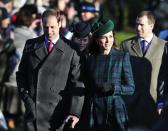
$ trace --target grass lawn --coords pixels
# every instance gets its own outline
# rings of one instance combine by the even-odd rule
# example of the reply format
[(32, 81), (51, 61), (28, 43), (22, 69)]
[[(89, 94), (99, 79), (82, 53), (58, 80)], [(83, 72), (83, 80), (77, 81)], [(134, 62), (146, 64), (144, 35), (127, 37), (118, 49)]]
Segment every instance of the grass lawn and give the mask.
[(121, 42), (122, 41), (127, 39), (135, 35), (134, 33), (126, 32), (116, 32), (116, 41), (118, 46)]

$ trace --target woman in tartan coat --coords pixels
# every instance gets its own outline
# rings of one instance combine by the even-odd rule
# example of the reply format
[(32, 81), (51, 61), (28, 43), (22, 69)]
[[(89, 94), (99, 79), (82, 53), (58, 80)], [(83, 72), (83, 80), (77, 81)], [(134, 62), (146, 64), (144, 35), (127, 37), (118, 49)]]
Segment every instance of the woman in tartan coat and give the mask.
[(124, 102), (121, 96), (124, 95), (132, 95), (134, 92), (134, 82), (132, 72), (129, 55), (128, 53), (121, 52), (115, 48), (114, 36), (113, 31), (114, 25), (112, 21), (107, 19), (100, 19), (93, 27), (93, 40), (92, 44), (93, 46), (93, 50), (91, 50), (91, 55), (88, 61), (88, 65), (87, 69), (89, 69), (87, 76), (86, 85), (90, 96), (91, 108), (89, 126), (92, 131), (126, 131), (128, 122), (127, 114)]

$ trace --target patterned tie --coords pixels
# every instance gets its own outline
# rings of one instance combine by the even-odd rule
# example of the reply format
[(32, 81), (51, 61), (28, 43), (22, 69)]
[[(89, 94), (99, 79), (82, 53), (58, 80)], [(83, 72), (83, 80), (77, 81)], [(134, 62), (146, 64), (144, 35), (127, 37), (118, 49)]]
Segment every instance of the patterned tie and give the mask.
[(48, 46), (48, 52), (50, 53), (51, 52), (53, 48), (53, 44), (52, 41), (49, 41)]

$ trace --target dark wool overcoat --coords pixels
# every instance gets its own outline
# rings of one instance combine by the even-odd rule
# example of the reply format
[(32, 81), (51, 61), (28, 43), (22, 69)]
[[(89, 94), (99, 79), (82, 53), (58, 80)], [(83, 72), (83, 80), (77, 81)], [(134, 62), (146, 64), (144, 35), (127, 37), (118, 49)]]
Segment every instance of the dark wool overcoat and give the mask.
[[(90, 88), (91, 92), (91, 109), (90, 124), (90, 128), (91, 128), (95, 131), (100, 131), (104, 130), (109, 131), (113, 130), (118, 131), (120, 130), (125, 131), (127, 122), (128, 122), (127, 113), (124, 102), (121, 96), (126, 95), (132, 95), (134, 92), (134, 83), (132, 71), (131, 67), (129, 54), (121, 52), (114, 48), (113, 47), (109, 55), (104, 55), (100, 54), (92, 56), (89, 59), (89, 64), (88, 64), (90, 71), (89, 69), (88, 77), (90, 77), (88, 80), (87, 87)], [(107, 92), (103, 92), (99, 91), (103, 87), (98, 85), (103, 85), (104, 83), (108, 83), (108, 84), (105, 90), (110, 90)], [(112, 94), (108, 92), (111, 90), (115, 90)], [(114, 119), (116, 119), (116, 123), (114, 125)]]
[(63, 40), (59, 39), (57, 43), (54, 47), (51, 53), (48, 53), (45, 44), (45, 36), (40, 36), (40, 37), (28, 40), (27, 41), (24, 50), (21, 62), (19, 66), (19, 69), (17, 73), (17, 82), (20, 96), (21, 96), (25, 104), (26, 110), (24, 122), (25, 124), (24, 131), (50, 131), (48, 130), (57, 131), (62, 131), (63, 125), (65, 123), (65, 119), (67, 115), (72, 114), (80, 117), (81, 110), (83, 105), (84, 96), (82, 96), (82, 91), (84, 88), (84, 84), (79, 81), (80, 75), (80, 68), (79, 57), (75, 51), (66, 44)]

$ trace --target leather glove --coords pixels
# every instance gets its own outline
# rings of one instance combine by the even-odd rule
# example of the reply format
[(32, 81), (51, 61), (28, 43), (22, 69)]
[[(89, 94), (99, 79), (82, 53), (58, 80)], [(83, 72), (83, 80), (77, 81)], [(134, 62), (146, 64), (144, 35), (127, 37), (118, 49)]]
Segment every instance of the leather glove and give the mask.
[(113, 94), (114, 92), (114, 85), (112, 83), (106, 82), (104, 83), (103, 83), (99, 85), (98, 84), (98, 89), (100, 93), (108, 93)]

